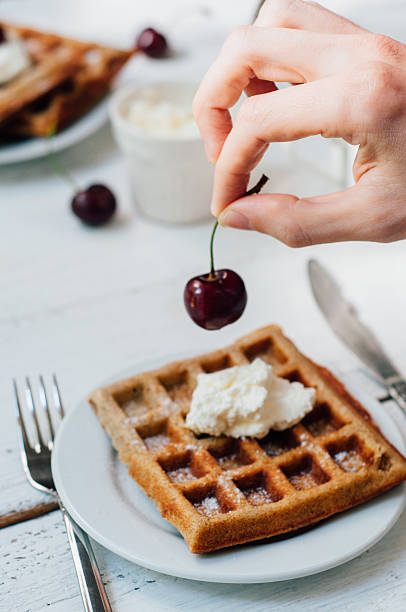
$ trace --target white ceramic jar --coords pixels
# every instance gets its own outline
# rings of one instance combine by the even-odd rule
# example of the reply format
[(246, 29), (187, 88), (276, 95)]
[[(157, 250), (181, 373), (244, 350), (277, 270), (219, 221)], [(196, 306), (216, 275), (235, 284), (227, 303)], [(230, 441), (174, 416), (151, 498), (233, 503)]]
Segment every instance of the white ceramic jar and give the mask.
[[(203, 144), (191, 117), (191, 105), (197, 85), (181, 82), (157, 82), (145, 84), (127, 84), (114, 93), (110, 102), (110, 116), (116, 141), (123, 153), (127, 163), (133, 197), (139, 210), (147, 216), (159, 221), (175, 223), (188, 223), (210, 218), (210, 199), (212, 186), (213, 168), (206, 158)], [(141, 115), (145, 112), (145, 122)]]

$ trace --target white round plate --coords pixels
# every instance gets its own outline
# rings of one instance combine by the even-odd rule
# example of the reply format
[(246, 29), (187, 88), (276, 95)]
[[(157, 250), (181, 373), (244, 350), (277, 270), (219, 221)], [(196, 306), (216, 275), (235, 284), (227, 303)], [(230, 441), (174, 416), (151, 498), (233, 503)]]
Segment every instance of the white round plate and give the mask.
[[(72, 146), (95, 132), (106, 122), (108, 115), (108, 102), (104, 100), (69, 127), (60, 133), (52, 137), (52, 150), (56, 152)], [(50, 143), (49, 139), (43, 138), (33, 138), (17, 142), (0, 146), (0, 165), (3, 165), (25, 161), (46, 156), (49, 152), (50, 147)]]
[[(57, 435), (52, 464), (55, 484), (67, 509), (80, 526), (99, 543), (119, 555), (142, 566), (167, 574), (195, 580), (230, 583), (261, 583), (297, 578), (327, 570), (354, 558), (380, 540), (396, 522), (405, 505), (406, 493), (404, 484), (367, 503), (332, 518), (306, 532), (291, 538), (271, 543), (266, 541), (202, 555), (191, 554), (178, 531), (162, 518), (156, 508), (127, 473), (126, 467), (119, 462), (108, 437), (104, 432), (87, 401), (83, 400), (65, 419)], [(386, 437), (400, 450), (404, 452), (404, 443), (396, 426), (380, 405), (361, 394), (350, 389), (368, 409)], [(135, 373), (159, 367), (172, 358), (166, 357), (143, 363), (113, 378), (117, 380)]]

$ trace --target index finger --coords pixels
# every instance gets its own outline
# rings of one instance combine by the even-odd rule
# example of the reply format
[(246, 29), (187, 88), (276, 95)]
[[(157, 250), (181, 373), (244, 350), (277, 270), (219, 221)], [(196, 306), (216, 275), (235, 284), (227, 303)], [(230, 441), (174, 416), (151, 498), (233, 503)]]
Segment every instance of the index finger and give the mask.
[(334, 35), (280, 28), (266, 28), (250, 26), (236, 29), (228, 38), (219, 55), (206, 74), (196, 94), (193, 106), (194, 114), (211, 161), (216, 161), (226, 138), (232, 127), (231, 119), (228, 111), (238, 100), (242, 92), (247, 89), (249, 93), (259, 93), (252, 90), (252, 85), (259, 82), (261, 93), (275, 91), (276, 87), (273, 81), (283, 81), (293, 83), (301, 83), (313, 80), (341, 70), (355, 59), (360, 60), (366, 52), (366, 46), (360, 47), (359, 36)]
[(216, 216), (227, 206), (241, 196), (246, 190), (251, 170), (257, 165), (270, 142), (286, 142), (318, 134), (328, 137), (349, 136), (351, 132), (351, 118), (352, 112), (350, 99), (346, 92), (350, 86), (348, 77), (343, 73), (286, 89), (279, 90), (272, 93), (255, 96), (245, 101), (224, 144), (215, 169), (212, 204), (211, 209)]
[[(193, 112), (206, 148), (207, 155), (214, 164), (224, 141), (232, 126), (232, 121), (228, 109), (234, 105), (239, 99), (241, 94), (250, 81), (250, 77), (254, 76), (248, 65), (239, 65), (238, 74), (234, 76), (230, 60), (230, 48), (239, 46), (245, 27), (239, 27), (229, 35), (224, 43), (220, 53), (204, 76), (193, 101)], [(220, 80), (221, 86), (213, 87), (213, 80), (216, 84)], [(232, 73), (234, 78), (229, 79)]]

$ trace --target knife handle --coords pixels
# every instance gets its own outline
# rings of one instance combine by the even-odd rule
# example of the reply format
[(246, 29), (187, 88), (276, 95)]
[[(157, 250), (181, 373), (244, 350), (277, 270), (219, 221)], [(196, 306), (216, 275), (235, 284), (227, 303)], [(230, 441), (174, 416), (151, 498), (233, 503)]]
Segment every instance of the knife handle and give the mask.
[(388, 385), (388, 390), (391, 397), (393, 398), (406, 416), (406, 381), (400, 378), (399, 380), (392, 382)]

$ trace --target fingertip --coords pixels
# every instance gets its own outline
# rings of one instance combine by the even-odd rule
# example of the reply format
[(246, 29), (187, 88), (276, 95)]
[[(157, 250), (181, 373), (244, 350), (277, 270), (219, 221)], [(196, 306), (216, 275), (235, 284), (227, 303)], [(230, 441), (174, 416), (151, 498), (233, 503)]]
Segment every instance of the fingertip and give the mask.
[(209, 142), (205, 142), (204, 144), (205, 150), (206, 155), (208, 160), (211, 164), (215, 164), (215, 158), (214, 151), (212, 146)]
[(206, 155), (208, 159), (209, 162), (214, 165), (216, 164), (220, 154), (221, 150), (221, 146), (219, 143), (215, 142), (212, 140), (208, 140), (204, 143)]
[(221, 213), (222, 208), (221, 210), (212, 200), (211, 204), (211, 208), (210, 206), (211, 213), (214, 217), (218, 218)]
[(278, 227), (278, 218), (281, 222), (286, 212), (286, 208), (287, 204), (292, 202), (293, 196), (282, 194), (253, 194), (255, 195), (245, 196), (236, 200), (220, 212), (219, 217), (219, 223), (224, 226), (232, 227), (240, 229), (248, 229), (270, 234), (277, 237), (280, 230)]
[(245, 230), (249, 230), (253, 229), (249, 220), (245, 215), (232, 209), (231, 207), (227, 207), (218, 217), (219, 224), (225, 227), (229, 227), (237, 229)]
[(216, 192), (214, 191), (212, 196), (211, 205), (211, 212), (214, 216), (218, 218), (221, 213), (224, 209), (226, 205), (222, 202), (219, 201), (216, 195)]

